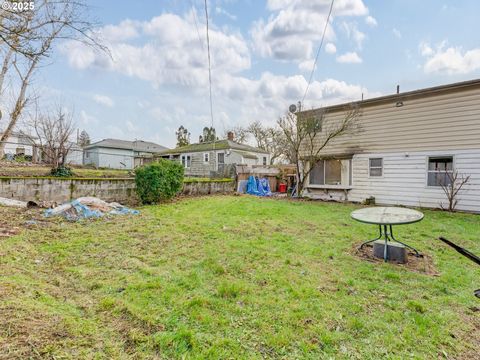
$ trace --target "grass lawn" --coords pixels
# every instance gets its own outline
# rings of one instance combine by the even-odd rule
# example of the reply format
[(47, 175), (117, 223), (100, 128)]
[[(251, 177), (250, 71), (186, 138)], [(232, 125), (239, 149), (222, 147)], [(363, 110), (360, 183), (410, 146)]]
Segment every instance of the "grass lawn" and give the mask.
[[(369, 262), (358, 258), (353, 251), (354, 245), (376, 235), (376, 227), (353, 222), (348, 214), (359, 206), (328, 203), (259, 199), (250, 197), (218, 196), (182, 200), (174, 203), (141, 208), (142, 215), (76, 223), (60, 221), (36, 224), (14, 236), (0, 239), (0, 358), (93, 358), (97, 359), (190, 358), (231, 359), (236, 358), (334, 359), (476, 358), (480, 344), (480, 301), (473, 296), (473, 290), (480, 287), (480, 268), (435, 239), (442, 234), (480, 255), (480, 216), (427, 211), (421, 223), (398, 227), (396, 235), (431, 257), (439, 275), (434, 276), (411, 271), (399, 265)], [(9, 209), (3, 208), (2, 218), (4, 222)], [(16, 214), (14, 221), (22, 222)]]
[[(2, 162), (0, 165), (0, 176), (9, 177), (7, 176), (22, 177), (37, 177), (50, 176), (51, 167), (47, 165), (42, 165), (30, 164), (26, 165), (14, 163)], [(132, 177), (132, 172), (128, 170), (106, 169), (76, 168), (72, 168), (75, 177), (90, 178), (121, 178)]]

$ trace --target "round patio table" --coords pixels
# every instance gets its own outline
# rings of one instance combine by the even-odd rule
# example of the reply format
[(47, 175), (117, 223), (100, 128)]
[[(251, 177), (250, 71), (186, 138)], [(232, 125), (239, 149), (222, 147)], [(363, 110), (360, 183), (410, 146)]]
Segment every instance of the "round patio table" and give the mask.
[(418, 211), (410, 209), (397, 207), (370, 207), (353, 211), (350, 216), (355, 220), (365, 223), (378, 225), (379, 229), (379, 236), (376, 238), (365, 242), (360, 246), (360, 250), (367, 244), (378, 240), (384, 238), (385, 242), (384, 251), (384, 260), (388, 261), (388, 241), (395, 241), (414, 251), (417, 257), (420, 256), (419, 252), (414, 248), (394, 238), (392, 226), (397, 225), (409, 224), (418, 222), (422, 220), (424, 216), (424, 214)]

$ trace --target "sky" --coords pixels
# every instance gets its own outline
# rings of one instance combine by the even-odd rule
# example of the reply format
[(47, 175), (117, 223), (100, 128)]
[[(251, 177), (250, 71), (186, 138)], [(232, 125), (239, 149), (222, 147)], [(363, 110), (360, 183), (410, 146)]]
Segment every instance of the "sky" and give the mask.
[[(49, 65), (41, 69), (36, 79), (44, 98), (59, 99), (74, 108), (75, 120), (80, 130), (85, 129), (94, 141), (109, 138), (152, 141), (168, 147), (175, 147), (175, 131), (181, 124), (190, 131), (192, 143), (197, 141), (203, 127), (211, 126), (204, 0), (157, 0), (143, 1), (89, 0), (91, 17), (100, 25), (94, 31), (110, 49), (111, 57), (73, 41), (58, 43)], [(472, 79), (480, 78), (479, 0), (473, 0), (370, 0), (335, 0), (333, 9), (312, 81), (303, 103), (303, 109), (359, 100), (394, 93), (399, 83), (401, 92)], [(219, 135), (236, 125), (247, 125), (255, 119), (272, 126), (290, 105), (303, 99), (328, 15), (331, 0), (208, 0), (212, 70), (213, 121)]]

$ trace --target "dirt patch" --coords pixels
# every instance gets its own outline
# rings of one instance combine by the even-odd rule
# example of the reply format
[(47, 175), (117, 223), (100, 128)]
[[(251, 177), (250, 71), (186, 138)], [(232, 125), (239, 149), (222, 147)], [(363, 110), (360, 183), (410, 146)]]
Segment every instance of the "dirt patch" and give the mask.
[[(416, 256), (414, 252), (408, 251), (407, 256), (407, 264), (402, 264), (395, 262), (389, 262), (401, 267), (402, 267), (411, 271), (423, 274), (434, 276), (439, 276), (440, 273), (435, 267), (432, 257), (427, 254), (423, 254), (419, 257)], [(354, 255), (366, 261), (378, 263), (383, 263), (385, 260), (378, 258), (373, 255), (373, 246), (369, 244), (360, 249), (360, 244), (355, 244), (351, 251), (353, 255)]]
[(11, 307), (0, 308), (0, 359), (42, 359), (47, 356), (50, 346), (62, 342), (67, 338), (71, 337), (62, 321), (59, 317), (50, 316), (36, 312), (34, 313), (29, 313), (22, 309)]

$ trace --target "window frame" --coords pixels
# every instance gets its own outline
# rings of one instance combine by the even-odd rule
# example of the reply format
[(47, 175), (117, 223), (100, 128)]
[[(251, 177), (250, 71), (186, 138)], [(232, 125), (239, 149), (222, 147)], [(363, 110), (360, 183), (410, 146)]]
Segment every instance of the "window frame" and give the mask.
[(209, 152), (205, 152), (204, 154), (203, 152), (203, 160), (204, 164), (208, 164), (210, 161), (209, 162), (210, 158), (210, 154)]
[[(190, 169), (191, 167), (191, 162), (192, 159), (191, 154), (182, 154), (181, 157), (181, 162), (185, 169)], [(188, 161), (189, 159), (190, 161)]]
[(427, 188), (440, 189), (441, 189), (442, 185), (429, 185), (428, 181), (430, 172), (431, 173), (439, 173), (439, 171), (434, 171), (429, 170), (430, 159), (433, 158), (438, 158), (436, 159), (443, 158), (451, 158), (452, 166), (452, 170), (448, 172), (453, 174), (455, 170), (455, 156), (450, 154), (451, 155), (446, 155), (442, 154), (440, 155), (427, 155), (426, 158), (426, 168), (425, 181), (425, 185)]
[[(343, 178), (342, 173), (343, 166), (341, 162), (344, 160), (349, 160), (349, 167), (352, 166), (352, 159), (319, 159), (315, 164), (319, 162), (319, 161), (323, 161), (323, 184), (316, 184), (311, 182), (311, 175), (312, 171), (311, 170), (308, 176), (308, 183), (307, 187), (309, 186), (313, 186), (336, 187), (351, 186), (350, 181), (350, 173), (349, 176), (349, 184), (343, 184), (342, 182)], [(341, 171), (340, 176), (340, 184), (326, 184), (326, 167), (327, 169), (326, 162), (329, 161), (333, 161), (331, 160), (336, 160), (340, 162)], [(350, 168), (347, 170), (350, 171)]]
[[(384, 176), (384, 161), (383, 157), (372, 157), (368, 158), (368, 170), (369, 178), (383, 178)], [(381, 160), (381, 166), (371, 166), (371, 160)], [(371, 170), (373, 169), (380, 169), (381, 171), (381, 175), (372, 175)]]
[(267, 164), (267, 157), (265, 156), (263, 156), (263, 158), (262, 162), (263, 166), (266, 166)]

